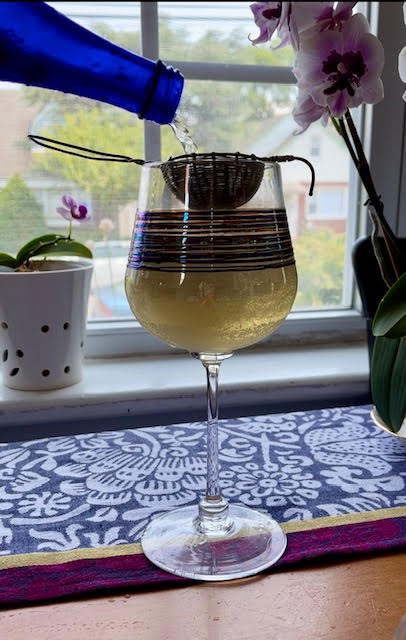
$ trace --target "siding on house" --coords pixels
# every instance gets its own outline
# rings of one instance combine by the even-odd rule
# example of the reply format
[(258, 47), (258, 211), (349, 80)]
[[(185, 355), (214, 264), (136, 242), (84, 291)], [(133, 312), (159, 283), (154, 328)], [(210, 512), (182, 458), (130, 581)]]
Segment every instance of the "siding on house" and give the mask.
[(30, 146), (26, 144), (27, 140), (26, 136), (30, 131), (30, 126), (33, 119), (40, 111), (41, 107), (37, 105), (33, 106), (29, 105), (23, 98), (21, 88), (17, 84), (15, 88), (1, 88), (0, 93), (0, 141), (1, 145), (0, 164), (0, 187), (4, 185), (13, 174), (18, 173), (23, 176), (26, 173), (30, 163)]

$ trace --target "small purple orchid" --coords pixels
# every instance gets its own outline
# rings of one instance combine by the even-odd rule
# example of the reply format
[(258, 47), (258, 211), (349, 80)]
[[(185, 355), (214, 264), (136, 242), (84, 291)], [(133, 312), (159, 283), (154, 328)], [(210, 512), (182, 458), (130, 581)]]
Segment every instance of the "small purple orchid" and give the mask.
[(66, 206), (57, 208), (57, 212), (64, 218), (70, 222), (74, 220), (82, 221), (86, 221), (90, 219), (90, 214), (87, 208), (83, 203), (78, 205), (73, 197), (65, 194), (62, 198), (62, 203)]

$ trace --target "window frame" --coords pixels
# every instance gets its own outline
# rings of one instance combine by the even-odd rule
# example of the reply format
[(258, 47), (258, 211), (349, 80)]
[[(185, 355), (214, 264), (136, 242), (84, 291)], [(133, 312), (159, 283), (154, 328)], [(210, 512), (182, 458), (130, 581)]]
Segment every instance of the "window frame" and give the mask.
[[(370, 159), (373, 176), (380, 176), (376, 186), (385, 201), (388, 220), (395, 230), (406, 235), (406, 221), (400, 219), (399, 212), (406, 199), (405, 167), (402, 162), (405, 139), (405, 106), (401, 98), (403, 88), (397, 73), (397, 56), (404, 43), (406, 32), (403, 22), (399, 19), (400, 3), (359, 3), (358, 10), (363, 11), (370, 21), (372, 31), (378, 35), (385, 49), (386, 62), (383, 77), (386, 94), (399, 97), (375, 106), (354, 110), (353, 116)], [(351, 262), (351, 248), (356, 238), (369, 230), (366, 209), (362, 204), (366, 199), (354, 167), (351, 163), (349, 186), (349, 210), (354, 210), (356, 214), (347, 218), (346, 251), (343, 290), (344, 306), (336, 309), (309, 311), (294, 311), (274, 334), (255, 347), (259, 349), (270, 344), (292, 348), (296, 345), (365, 341), (365, 322), (362, 316), (359, 297), (354, 284)], [(107, 357), (144, 354), (164, 354), (175, 353), (172, 348), (153, 337), (134, 320), (120, 320), (107, 322), (95, 320), (88, 324), (85, 356), (90, 357)], [(270, 83), (296, 83), (291, 68), (164, 60), (165, 63), (179, 69), (187, 80), (236, 81)], [(159, 59), (159, 29), (158, 2), (140, 2), (142, 55), (151, 59)], [(145, 160), (160, 159), (160, 127), (152, 122), (144, 121)], [(389, 162), (384, 150), (388, 147), (387, 122), (392, 124), (390, 139), (393, 150)], [(400, 130), (402, 135), (395, 134)]]

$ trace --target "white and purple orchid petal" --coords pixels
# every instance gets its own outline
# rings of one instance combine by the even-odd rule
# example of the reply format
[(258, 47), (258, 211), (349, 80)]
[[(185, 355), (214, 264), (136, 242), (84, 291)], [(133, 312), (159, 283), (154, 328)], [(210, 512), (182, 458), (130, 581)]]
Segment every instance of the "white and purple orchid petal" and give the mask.
[(56, 210), (63, 218), (69, 221), (72, 221), (72, 216), (71, 211), (62, 207), (58, 207)]
[[(331, 113), (333, 116), (338, 118), (344, 115), (344, 114), (347, 109), (347, 101), (345, 93), (342, 91), (337, 91), (334, 95), (327, 99), (327, 103)], [(357, 104), (352, 106), (358, 106)]]
[(271, 39), (273, 34), (279, 26), (282, 9), (282, 2), (260, 2), (250, 5), (251, 10), (254, 16), (255, 23), (260, 30), (258, 37), (254, 39), (249, 37), (253, 45), (266, 42)]
[(77, 206), (73, 211), (72, 209), (72, 215), (73, 219), (77, 220), (80, 222), (86, 221), (86, 220), (90, 219), (90, 214), (88, 214), (88, 210), (86, 206), (82, 204)]
[(402, 82), (406, 82), (406, 46), (404, 47), (403, 47), (399, 54), (398, 61), (398, 65), (399, 75)]
[(86, 220), (90, 218), (90, 215), (86, 206), (82, 204), (80, 206), (79, 204), (77, 211), (78, 215), (78, 219), (83, 220), (81, 221)]
[(368, 21), (364, 15), (357, 13), (352, 16), (344, 23), (341, 31), (343, 47), (345, 47), (347, 50), (356, 47), (361, 36), (365, 34), (370, 34), (370, 29)]
[(334, 18), (339, 21), (344, 21), (351, 17), (352, 13), (352, 10), (357, 3), (358, 2), (338, 2), (334, 11)]
[(290, 14), (287, 22), (290, 32), (290, 38), (293, 48), (297, 51), (300, 47), (300, 41), (301, 35), (314, 26), (320, 12), (325, 9), (325, 5), (329, 5), (332, 13), (333, 9), (333, 2), (291, 2), (290, 5)]
[[(406, 46), (402, 48), (399, 54), (398, 61), (398, 69), (400, 78), (402, 82), (406, 82)], [(403, 4), (403, 14), (405, 25), (406, 23), (406, 1)], [(403, 100), (406, 101), (406, 91), (402, 96)]]
[(295, 121), (301, 129), (295, 133), (302, 133), (314, 122), (318, 120), (326, 114), (326, 109), (316, 104), (310, 96), (304, 92), (299, 92), (297, 103), (293, 111), (293, 116)]
[(329, 107), (335, 117), (339, 117), (350, 107), (355, 107), (363, 103), (377, 103), (383, 96), (382, 84), (379, 77), (383, 67), (384, 59), (383, 47), (377, 38), (369, 32), (368, 22), (362, 15), (356, 14), (348, 19), (343, 25), (341, 30), (328, 30), (316, 34), (313, 29), (311, 35), (307, 32), (301, 42), (301, 48), (297, 55), (294, 73), (298, 80), (299, 89), (308, 93), (316, 104)]
[(291, 22), (294, 21), (300, 34), (301, 33), (312, 27), (318, 20), (332, 17), (334, 2), (293, 2), (291, 9)]
[(62, 198), (62, 202), (67, 208), (71, 210), (75, 208), (77, 205), (75, 199), (71, 196), (65, 194)]

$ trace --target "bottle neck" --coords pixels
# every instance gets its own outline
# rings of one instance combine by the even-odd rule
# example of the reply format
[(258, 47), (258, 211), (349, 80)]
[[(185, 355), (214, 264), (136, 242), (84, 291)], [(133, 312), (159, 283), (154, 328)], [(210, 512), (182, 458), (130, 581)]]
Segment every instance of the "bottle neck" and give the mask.
[(8, 81), (61, 91), (111, 104), (137, 114), (161, 124), (169, 124), (174, 118), (183, 90), (183, 78), (179, 72), (159, 62), (154, 62), (122, 48), (90, 31), (58, 12), (44, 2), (0, 2), (0, 80)]
[(181, 98), (184, 84), (184, 79), (180, 72), (170, 67), (166, 67), (159, 59), (156, 63), (155, 71), (150, 84), (149, 90), (139, 113), (139, 118), (153, 121), (159, 124), (169, 124), (173, 120)]

